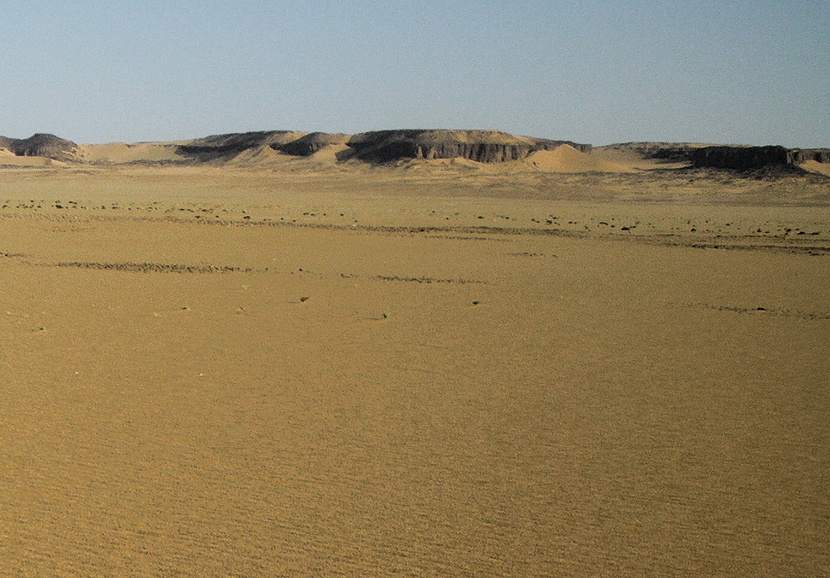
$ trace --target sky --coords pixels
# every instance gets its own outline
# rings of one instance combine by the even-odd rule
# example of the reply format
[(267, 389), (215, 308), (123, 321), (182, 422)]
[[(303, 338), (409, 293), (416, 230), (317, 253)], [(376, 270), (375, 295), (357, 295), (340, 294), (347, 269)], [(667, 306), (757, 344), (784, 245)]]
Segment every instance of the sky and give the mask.
[(44, 131), (81, 143), (163, 141), (256, 130), (289, 130), (351, 133), (394, 128), (493, 129), (517, 134), (601, 145), (629, 141), (656, 141), (830, 147), (830, 0), (560, 1), (287, 0), (111, 1), (0, 0), (0, 134), (19, 139)]

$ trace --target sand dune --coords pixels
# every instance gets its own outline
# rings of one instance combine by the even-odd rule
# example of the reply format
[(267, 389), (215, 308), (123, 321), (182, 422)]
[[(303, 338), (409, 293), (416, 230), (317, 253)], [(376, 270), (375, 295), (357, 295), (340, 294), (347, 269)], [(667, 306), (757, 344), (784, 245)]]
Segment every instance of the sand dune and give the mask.
[(589, 172), (636, 172), (633, 167), (618, 163), (603, 160), (592, 155), (581, 152), (568, 145), (563, 145), (553, 150), (547, 151), (536, 151), (520, 162), (536, 169), (548, 172), (572, 173)]
[(826, 163), (820, 163), (816, 161), (808, 161), (801, 164), (800, 167), (808, 171), (828, 176), (830, 176), (830, 164)]
[(81, 162), (118, 164), (123, 163), (133, 163), (171, 161), (182, 161), (182, 156), (176, 153), (179, 143), (137, 143), (133, 144), (121, 143), (111, 143), (99, 145), (79, 145), (76, 149), (75, 158)]
[(7, 149), (0, 148), (0, 167), (4, 166), (9, 167), (30, 167), (63, 166), (63, 162), (43, 157), (33, 156), (18, 156)]
[(241, 152), (229, 159), (220, 162), (221, 165), (231, 167), (259, 167), (280, 166), (296, 158), (268, 147), (260, 147)]

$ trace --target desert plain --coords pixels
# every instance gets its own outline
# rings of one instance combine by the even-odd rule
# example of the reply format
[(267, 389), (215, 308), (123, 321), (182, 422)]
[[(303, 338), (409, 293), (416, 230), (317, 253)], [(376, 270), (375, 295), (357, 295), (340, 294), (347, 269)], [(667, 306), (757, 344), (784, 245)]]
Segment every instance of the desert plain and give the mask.
[(380, 165), (337, 161), (337, 146), (300, 159), (262, 148), (219, 162), (173, 164), (169, 148), (147, 144), (78, 148), (80, 163), (7, 154), (0, 159), (0, 571), (4, 575), (264, 576), (348, 575), (543, 576), (820, 576), (830, 572), (830, 179), (819, 173), (751, 176), (665, 164), (619, 148), (582, 153), (568, 146), (497, 165), (439, 158)]

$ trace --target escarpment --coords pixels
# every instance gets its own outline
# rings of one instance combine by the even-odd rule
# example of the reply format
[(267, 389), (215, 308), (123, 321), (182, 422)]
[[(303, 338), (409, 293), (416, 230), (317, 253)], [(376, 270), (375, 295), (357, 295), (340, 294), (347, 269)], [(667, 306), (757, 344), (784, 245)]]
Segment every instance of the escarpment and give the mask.
[(541, 150), (552, 150), (566, 143), (582, 152), (590, 152), (591, 145), (574, 143), (570, 141), (558, 141), (516, 136), (496, 131), (408, 130), (390, 130), (360, 133), (351, 137), (346, 144), (354, 151), (354, 157), (367, 162), (384, 163), (404, 159), (426, 159), (463, 158), (482, 163), (496, 163), (523, 159), (533, 152)]
[(7, 164), (23, 163), (27, 166), (36, 166), (27, 160), (14, 161), (9, 153), (22, 157), (39, 157), (73, 163), (126, 163), (233, 164), (246, 167), (293, 162), (300, 158), (314, 156), (315, 163), (341, 163), (352, 160), (360, 163), (397, 165), (403, 161), (443, 159), (465, 159), (479, 163), (494, 164), (526, 160), (534, 170), (551, 170), (552, 156), (543, 151), (562, 153), (566, 149), (597, 161), (586, 164), (584, 157), (579, 160), (582, 170), (598, 170), (603, 161), (609, 161), (602, 170), (621, 171), (619, 163), (629, 163), (638, 170), (663, 169), (722, 169), (742, 172), (749, 176), (767, 176), (798, 174), (805, 172), (830, 174), (830, 148), (788, 148), (777, 146), (714, 145), (690, 142), (629, 142), (606, 145), (594, 150), (590, 144), (513, 135), (502, 131), (478, 130), (451, 130), (397, 129), (365, 132), (354, 134), (277, 130), (218, 134), (185, 141), (137, 143), (110, 143), (103, 145), (80, 145), (52, 134), (38, 133), (24, 140), (0, 136), (0, 146)]
[(821, 163), (830, 163), (830, 149), (790, 149), (780, 146), (743, 147), (737, 146), (714, 146), (697, 149), (692, 154), (692, 161), (695, 167), (704, 167), (739, 170), (744, 171), (773, 167), (786, 168), (796, 168), (796, 165), (809, 161), (815, 161)]
[(343, 158), (353, 158), (370, 163), (384, 163), (408, 159), (436, 159), (463, 158), (482, 163), (496, 163), (520, 160), (537, 151), (554, 149), (567, 144), (582, 152), (590, 153), (592, 145), (575, 143), (571, 141), (542, 139), (519, 136), (497, 131), (469, 130), (383, 130), (350, 135), (339, 133), (276, 131), (221, 134), (193, 140), (178, 147), (178, 153), (195, 160), (208, 161), (232, 157), (246, 150), (266, 147), (294, 156), (309, 156), (328, 146), (346, 145), (349, 149)]

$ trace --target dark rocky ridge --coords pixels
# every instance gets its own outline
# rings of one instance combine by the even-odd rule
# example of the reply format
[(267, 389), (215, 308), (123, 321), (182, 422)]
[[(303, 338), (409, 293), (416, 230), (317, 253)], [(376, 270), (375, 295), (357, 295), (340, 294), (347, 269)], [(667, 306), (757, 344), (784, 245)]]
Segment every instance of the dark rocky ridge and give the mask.
[(52, 134), (37, 133), (26, 139), (12, 139), (5, 137), (0, 137), (0, 147), (6, 148), (18, 156), (37, 156), (50, 158), (58, 160), (63, 160), (69, 158), (73, 149), (77, 146), (74, 142), (58, 137)]
[(558, 141), (515, 136), (503, 132), (467, 130), (463, 131), (443, 130), (391, 130), (360, 133), (351, 137), (346, 144), (353, 149), (355, 158), (369, 162), (383, 163), (406, 159), (464, 158), (478, 162), (487, 163), (507, 162), (524, 158), (533, 152), (541, 150), (552, 150), (565, 144), (587, 153), (591, 151), (591, 145), (575, 143), (571, 141)]
[(322, 149), (328, 146), (345, 144), (349, 139), (349, 135), (338, 133), (333, 133), (313, 132), (285, 144), (270, 144), (271, 148), (296, 156), (309, 156)]
[(830, 162), (830, 149), (790, 149), (780, 146), (747, 147), (731, 146), (713, 146), (698, 149), (692, 152), (692, 161), (695, 167), (705, 167), (749, 171), (769, 167), (793, 167), (809, 160), (825, 163)]
[(195, 157), (199, 160), (213, 160), (228, 156), (234, 156), (246, 150), (268, 146), (285, 144), (294, 140), (305, 133), (290, 131), (255, 131), (257, 132), (233, 133), (214, 135), (193, 140), (188, 143), (178, 147), (177, 151), (180, 155)]
[(516, 136), (497, 131), (467, 130), (391, 130), (369, 132), (352, 135), (317, 132), (311, 133), (302, 133), (290, 131), (273, 131), (223, 134), (196, 139), (178, 147), (179, 154), (201, 161), (207, 161), (231, 157), (249, 149), (267, 147), (295, 156), (308, 156), (327, 146), (346, 144), (349, 148), (341, 158), (354, 158), (372, 163), (382, 163), (406, 159), (465, 158), (479, 162), (492, 163), (519, 160), (538, 150), (552, 150), (566, 143), (587, 154), (591, 151), (591, 145), (571, 142)]

